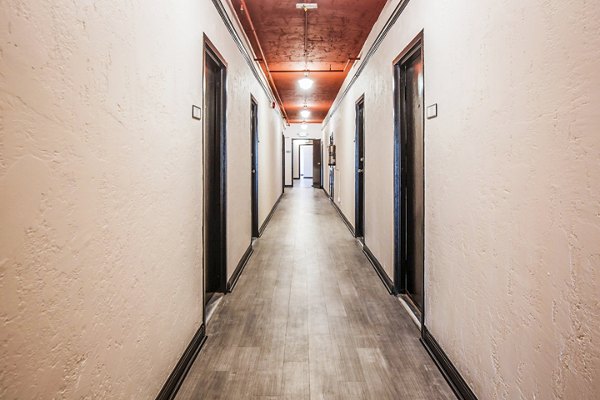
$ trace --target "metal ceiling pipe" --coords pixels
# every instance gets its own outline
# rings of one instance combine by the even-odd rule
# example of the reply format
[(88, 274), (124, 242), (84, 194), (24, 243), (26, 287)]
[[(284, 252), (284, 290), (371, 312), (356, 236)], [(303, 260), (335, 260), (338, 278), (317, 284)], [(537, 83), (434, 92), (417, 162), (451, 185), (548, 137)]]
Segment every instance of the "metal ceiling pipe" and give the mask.
[(263, 51), (259, 40), (245, 0), (241, 0), (242, 10), (246, 18), (249, 25), (255, 41), (257, 47), (260, 54), (260, 59), (264, 64), (267, 76), (268, 81), (274, 94), (286, 121), (289, 123), (289, 119), (283, 105), (283, 102), (278, 92), (276, 87)]
[(309, 73), (340, 73), (345, 72), (345, 69), (338, 69), (336, 70), (273, 70), (269, 72), (274, 73), (296, 73), (300, 74), (308, 72)]

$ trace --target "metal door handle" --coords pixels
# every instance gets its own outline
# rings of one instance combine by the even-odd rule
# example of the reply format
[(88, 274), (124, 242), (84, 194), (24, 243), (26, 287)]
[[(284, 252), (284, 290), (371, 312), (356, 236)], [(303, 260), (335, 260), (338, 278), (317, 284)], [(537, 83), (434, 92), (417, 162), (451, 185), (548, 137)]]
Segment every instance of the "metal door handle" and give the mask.
[(252, 172), (253, 173), (257, 172), (253, 169)]
[(362, 169), (358, 169), (357, 172), (360, 173), (364, 172), (364, 170)]

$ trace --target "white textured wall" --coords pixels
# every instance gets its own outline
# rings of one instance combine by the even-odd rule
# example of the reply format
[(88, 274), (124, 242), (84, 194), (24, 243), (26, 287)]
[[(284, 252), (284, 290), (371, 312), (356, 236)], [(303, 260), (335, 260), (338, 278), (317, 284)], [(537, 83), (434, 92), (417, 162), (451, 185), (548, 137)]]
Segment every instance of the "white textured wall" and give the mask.
[[(341, 196), (340, 208), (353, 221), (354, 102), (365, 93), (366, 151), (366, 243), (393, 277), (393, 86), (392, 61), (423, 28), (425, 36), (425, 103), (439, 103), (439, 117), (425, 122), (426, 234), (426, 324), (480, 399), (596, 399), (600, 390), (600, 124), (600, 3), (589, 1), (454, 1), (412, 0), (323, 132), (334, 130), (338, 152), (337, 194)], [(398, 1), (391, 1), (383, 12), (385, 18)], [(377, 33), (385, 19), (381, 19), (375, 29)]]
[(147, 4), (139, 1), (97, 4), (88, 2), (5, 0), (0, 5), (0, 399), (99, 398), (124, 399), (154, 399), (202, 320), (202, 122), (191, 119), (191, 104), (202, 104), (202, 44), (205, 31), (228, 62), (228, 209), (233, 211), (228, 220), (228, 267), (230, 274), (250, 242), (250, 93), (256, 97), (260, 106), (261, 165), (273, 173), (271, 178), (261, 176), (261, 212), (273, 204), (281, 176), (281, 124), (209, 1), (184, 1)]
[[(284, 126), (278, 110), (271, 108), (271, 101), (261, 92), (261, 100), (258, 105), (259, 109), (259, 133), (258, 131), (259, 141), (258, 159), (259, 167), (259, 227), (263, 224), (283, 190), (283, 182), (282, 178), (283, 170), (282, 154), (283, 150), (283, 132)], [(248, 197), (240, 196), (240, 203), (244, 202), (246, 204), (239, 204), (240, 207), (249, 205)], [(247, 190), (251, 192), (251, 175), (248, 179), (249, 184)], [(250, 137), (250, 120), (248, 117), (248, 137)], [(230, 275), (232, 274), (236, 264), (227, 271)], [(240, 259), (242, 252), (233, 260), (237, 263)], [(247, 240), (244, 249), (245, 250), (249, 244)], [(243, 171), (244, 167), (240, 166), (236, 168), (239, 168)], [(232, 215), (235, 216), (237, 212), (233, 211)], [(248, 163), (251, 163), (250, 158), (248, 158)], [(250, 171), (247, 167), (245, 171)]]

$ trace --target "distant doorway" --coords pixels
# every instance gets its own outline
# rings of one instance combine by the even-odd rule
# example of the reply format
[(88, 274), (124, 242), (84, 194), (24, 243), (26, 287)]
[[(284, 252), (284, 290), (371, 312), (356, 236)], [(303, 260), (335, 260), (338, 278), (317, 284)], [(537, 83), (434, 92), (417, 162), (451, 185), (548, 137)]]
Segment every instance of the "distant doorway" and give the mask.
[(258, 106), (256, 101), (252, 96), (251, 101), (251, 226), (251, 233), (252, 237), (259, 237), (258, 210), (258, 191), (259, 187), (258, 176), (259, 178), (258, 169)]
[(205, 37), (204, 52), (204, 109), (205, 113), (204, 120), (204, 262), (204, 288), (205, 292), (204, 301), (205, 306), (216, 293), (224, 293), (226, 285), (226, 134), (226, 121), (225, 117), (226, 103), (225, 89), (226, 73), (225, 63), (211, 43)]
[(313, 153), (314, 153), (312, 144), (301, 144), (299, 147), (299, 169), (300, 179), (313, 179)]
[(364, 180), (365, 174), (364, 172), (365, 166), (364, 132), (364, 95), (356, 102), (356, 117), (355, 140), (355, 235), (358, 239), (364, 237)]
[(394, 169), (395, 191), (395, 285), (398, 292), (404, 294), (415, 313), (422, 321), (424, 306), (424, 111), (424, 75), (422, 35), (419, 35), (398, 58), (394, 66), (395, 88), (395, 158)]

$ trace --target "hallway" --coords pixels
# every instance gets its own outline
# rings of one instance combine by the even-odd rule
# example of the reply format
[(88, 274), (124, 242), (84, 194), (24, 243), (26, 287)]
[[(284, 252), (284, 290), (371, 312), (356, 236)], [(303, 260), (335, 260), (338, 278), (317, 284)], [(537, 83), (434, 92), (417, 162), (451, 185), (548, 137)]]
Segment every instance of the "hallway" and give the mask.
[(454, 395), (419, 340), (419, 332), (396, 298), (387, 293), (379, 278), (322, 190), (302, 187), (287, 190), (263, 236), (254, 243), (255, 251), (232, 293), (225, 296), (207, 325), (207, 341), (187, 376), (177, 396), (178, 400), (197, 399), (453, 399)]
[(8, 0), (0, 2), (0, 400), (346, 399), (599, 400), (600, 385), (600, 1), (497, 0), (184, 0), (173, 2), (81, 2), (66, 0)]

